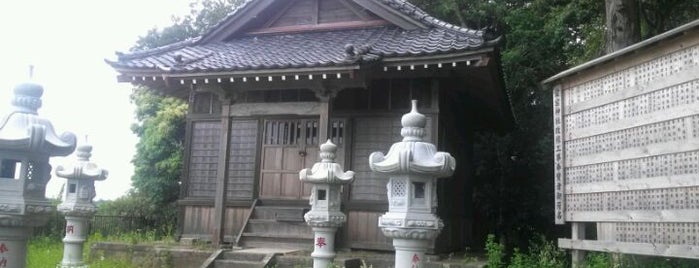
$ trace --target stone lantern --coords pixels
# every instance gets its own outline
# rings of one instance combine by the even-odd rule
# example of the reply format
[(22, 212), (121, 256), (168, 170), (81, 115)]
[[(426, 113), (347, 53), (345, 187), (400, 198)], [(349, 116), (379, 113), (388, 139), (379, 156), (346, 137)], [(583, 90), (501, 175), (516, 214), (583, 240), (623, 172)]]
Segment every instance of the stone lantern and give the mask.
[(350, 171), (344, 172), (340, 164), (334, 162), (337, 146), (329, 140), (320, 146), (320, 154), (321, 162), (315, 163), (312, 169), (304, 169), (300, 171), (300, 181), (313, 184), (310, 200), (311, 210), (304, 215), (304, 219), (314, 232), (314, 250), (311, 255), (314, 260), (313, 268), (324, 268), (329, 267), (336, 255), (334, 248), (335, 234), (338, 228), (342, 226), (346, 221), (346, 216), (340, 211), (341, 201), (342, 186), (350, 184), (354, 179), (354, 172)]
[(13, 106), (8, 114), (0, 119), (0, 267), (25, 267), (27, 239), (30, 235), (32, 227), (44, 225), (54, 208), (45, 197), (45, 187), (50, 178), (51, 167), (49, 163), (49, 158), (55, 156), (65, 156), (70, 154), (74, 151), (76, 144), (76, 137), (71, 133), (65, 133), (57, 135), (50, 121), (37, 115), (37, 111), (41, 106), (42, 86), (34, 83), (23, 83), (14, 88)]
[(56, 176), (67, 179), (64, 202), (58, 205), (58, 210), (65, 215), (66, 221), (65, 236), (63, 240), (64, 244), (64, 252), (62, 261), (57, 267), (63, 268), (86, 267), (82, 259), (83, 245), (86, 240), (89, 221), (98, 208), (92, 202), (95, 195), (94, 182), (106, 179), (108, 172), (97, 165), (89, 161), (91, 156), (92, 146), (84, 144), (78, 147), (77, 152), (77, 162), (70, 166), (58, 166), (56, 169)]
[(372, 171), (390, 177), (387, 186), (389, 206), (389, 211), (380, 217), (378, 224), (385, 236), (393, 239), (393, 244), (396, 251), (395, 258), (395, 267), (422, 267), (425, 252), (429, 249), (431, 244), (443, 227), (442, 221), (435, 215), (437, 206), (436, 179), (451, 176), (455, 169), (455, 160), (450, 154), (437, 151), (435, 145), (422, 141), (425, 134), (426, 117), (417, 111), (417, 101), (413, 100), (411, 111), (403, 116), (401, 121), (402, 125), (401, 134), (404, 139), (400, 142), (394, 143), (386, 155), (380, 152), (375, 152), (370, 155), (369, 162)]

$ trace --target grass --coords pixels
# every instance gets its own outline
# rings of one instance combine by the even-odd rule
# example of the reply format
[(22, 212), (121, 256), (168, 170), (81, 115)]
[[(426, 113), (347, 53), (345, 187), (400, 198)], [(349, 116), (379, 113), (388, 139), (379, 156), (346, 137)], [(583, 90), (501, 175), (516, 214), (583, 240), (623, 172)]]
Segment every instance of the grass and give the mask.
[(32, 268), (37, 268), (54, 267), (61, 261), (63, 252), (63, 244), (59, 239), (47, 237), (38, 237), (31, 240), (28, 245), (27, 267)]
[[(90, 259), (90, 248), (93, 243), (109, 241), (112, 242), (123, 242), (131, 244), (146, 243), (162, 243), (171, 244), (175, 241), (170, 237), (164, 237), (156, 236), (155, 232), (137, 232), (123, 233), (115, 235), (103, 236), (98, 233), (90, 236), (85, 244), (83, 252), (83, 260), (92, 268), (138, 268), (139, 266), (132, 264), (130, 260), (123, 259), (107, 258), (100, 256), (94, 259)], [(31, 239), (28, 245), (27, 268), (39, 268), (54, 267), (61, 262), (63, 253), (63, 243), (60, 238), (47, 236), (39, 236)]]
[[(571, 263), (570, 257), (567, 252), (557, 247), (553, 241), (548, 241), (542, 236), (531, 241), (527, 250), (521, 250), (515, 247), (511, 255), (507, 256), (504, 245), (497, 242), (494, 235), (489, 235), (486, 244), (487, 267), (500, 268), (569, 268)], [(682, 268), (699, 267), (699, 260), (661, 257), (655, 256), (644, 256), (625, 254), (593, 252), (588, 252), (584, 261), (580, 266), (586, 268)]]

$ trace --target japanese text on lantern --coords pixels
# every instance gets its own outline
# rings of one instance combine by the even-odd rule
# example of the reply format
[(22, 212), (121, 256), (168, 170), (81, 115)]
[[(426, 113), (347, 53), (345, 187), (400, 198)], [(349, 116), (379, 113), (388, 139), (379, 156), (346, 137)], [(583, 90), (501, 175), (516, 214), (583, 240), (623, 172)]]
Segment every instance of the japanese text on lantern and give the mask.
[(316, 240), (316, 245), (321, 248), (326, 245), (327, 245), (325, 241), (325, 238), (323, 237), (318, 237)]
[(1, 255), (0, 256), (0, 267), (6, 267), (8, 261), (4, 255), (4, 253), (9, 251), (9, 250), (5, 243), (0, 243), (0, 254), (3, 254)]
[(419, 256), (416, 254), (414, 254), (412, 258), (412, 268), (417, 268), (418, 266), (418, 264), (420, 260)]

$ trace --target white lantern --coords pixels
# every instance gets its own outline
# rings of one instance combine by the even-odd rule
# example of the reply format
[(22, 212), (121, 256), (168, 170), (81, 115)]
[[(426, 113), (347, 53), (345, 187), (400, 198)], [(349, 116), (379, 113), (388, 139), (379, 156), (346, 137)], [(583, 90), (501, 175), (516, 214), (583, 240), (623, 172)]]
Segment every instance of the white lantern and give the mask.
[(84, 144), (78, 147), (77, 152), (77, 160), (72, 166), (58, 166), (56, 169), (56, 176), (67, 179), (64, 201), (58, 205), (58, 210), (65, 215), (66, 221), (65, 236), (63, 240), (64, 244), (64, 251), (63, 258), (58, 267), (63, 268), (87, 267), (82, 260), (83, 245), (87, 238), (87, 233), (89, 221), (98, 208), (92, 202), (96, 194), (95, 191), (94, 182), (106, 179), (108, 172), (90, 161), (92, 146)]
[(65, 133), (57, 135), (50, 121), (39, 116), (37, 111), (41, 106), (42, 86), (34, 83), (24, 83), (14, 87), (11, 112), (0, 119), (0, 267), (25, 267), (26, 251), (26, 244), (32, 227), (44, 225), (54, 208), (45, 197), (45, 191), (46, 185), (50, 178), (51, 167), (49, 163), (49, 158), (55, 156), (65, 156), (70, 154), (74, 151), (76, 144), (76, 137), (71, 133)]
[(334, 162), (337, 147), (329, 140), (320, 146), (320, 154), (321, 162), (315, 163), (312, 169), (304, 169), (300, 171), (300, 181), (313, 184), (310, 200), (311, 210), (304, 215), (304, 219), (313, 230), (314, 234), (314, 250), (311, 255), (314, 259), (314, 268), (324, 268), (329, 267), (336, 255), (334, 248), (335, 234), (338, 228), (342, 226), (346, 221), (346, 217), (341, 211), (341, 197), (343, 185), (349, 185), (354, 179), (354, 172), (350, 171), (344, 172), (340, 164)]
[(390, 177), (387, 187), (389, 206), (389, 211), (380, 217), (378, 224), (384, 235), (393, 239), (393, 244), (396, 250), (395, 261), (395, 267), (421, 267), (424, 259), (424, 254), (443, 227), (442, 221), (435, 215), (437, 206), (436, 179), (451, 176), (455, 169), (455, 160), (450, 154), (443, 152), (438, 152), (434, 144), (422, 141), (425, 134), (426, 117), (417, 111), (417, 102), (413, 100), (411, 112), (403, 116), (401, 121), (402, 125), (401, 134), (404, 139), (400, 142), (394, 143), (386, 155), (380, 152), (375, 152), (370, 155), (369, 160), (370, 167), (373, 172)]

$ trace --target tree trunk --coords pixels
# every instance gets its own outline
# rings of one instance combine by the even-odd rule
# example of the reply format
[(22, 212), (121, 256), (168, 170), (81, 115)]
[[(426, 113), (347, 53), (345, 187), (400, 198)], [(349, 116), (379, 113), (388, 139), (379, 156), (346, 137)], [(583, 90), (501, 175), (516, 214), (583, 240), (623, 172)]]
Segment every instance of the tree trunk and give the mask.
[(640, 27), (638, 7), (638, 0), (606, 0), (606, 52), (609, 53), (616, 51), (640, 41)]

